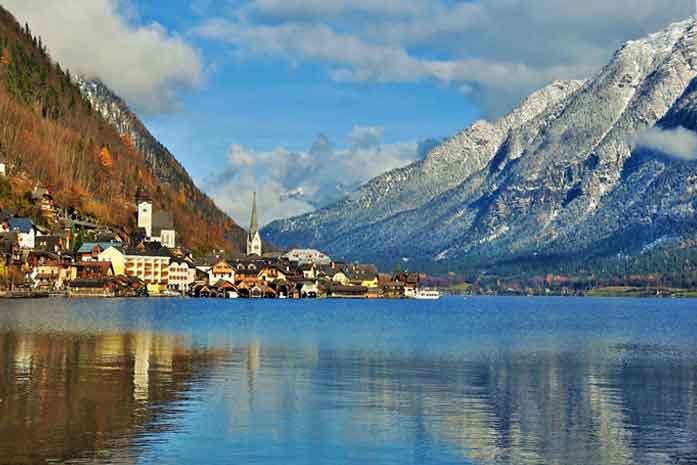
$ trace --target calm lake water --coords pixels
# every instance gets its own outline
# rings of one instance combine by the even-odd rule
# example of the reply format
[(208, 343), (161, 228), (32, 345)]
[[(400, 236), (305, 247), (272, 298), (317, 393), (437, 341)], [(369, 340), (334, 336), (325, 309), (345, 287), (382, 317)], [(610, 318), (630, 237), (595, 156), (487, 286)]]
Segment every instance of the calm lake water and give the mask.
[(166, 464), (640, 464), (648, 465), (697, 463), (697, 301), (584, 299), (450, 298), (437, 302), (397, 301), (211, 301), (200, 300), (0, 301), (0, 465), (57, 463)]

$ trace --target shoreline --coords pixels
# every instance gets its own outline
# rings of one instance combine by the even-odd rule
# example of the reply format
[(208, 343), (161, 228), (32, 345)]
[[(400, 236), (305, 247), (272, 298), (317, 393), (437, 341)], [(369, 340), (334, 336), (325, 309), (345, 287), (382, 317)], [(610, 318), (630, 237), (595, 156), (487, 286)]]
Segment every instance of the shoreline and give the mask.
[[(541, 298), (551, 297), (582, 298), (595, 299), (599, 298), (618, 299), (653, 299), (657, 300), (674, 299), (686, 300), (697, 299), (697, 290), (672, 289), (669, 293), (651, 288), (600, 288), (576, 294), (560, 293), (522, 294), (512, 293), (478, 294), (464, 294), (443, 292), (442, 298), (498, 297)], [(89, 295), (79, 296), (71, 296), (59, 293), (39, 292), (32, 293), (0, 293), (0, 300), (61, 299), (73, 300), (130, 299), (180, 299), (226, 301), (289, 300), (300, 300), (319, 301), (328, 300), (351, 301), (417, 301), (420, 299), (408, 298), (363, 298), (329, 297), (297, 299), (249, 298), (239, 298), (235, 299), (223, 298), (194, 297), (185, 295), (120, 296)]]

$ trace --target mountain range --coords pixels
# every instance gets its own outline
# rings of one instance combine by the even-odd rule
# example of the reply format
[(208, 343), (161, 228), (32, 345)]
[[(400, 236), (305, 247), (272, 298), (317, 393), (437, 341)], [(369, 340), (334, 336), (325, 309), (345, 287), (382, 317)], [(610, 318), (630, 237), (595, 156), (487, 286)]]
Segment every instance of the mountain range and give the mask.
[(528, 97), (507, 115), (493, 122), (478, 121), (431, 151), (425, 159), (377, 177), (340, 202), (314, 212), (270, 224), (262, 231), (263, 238), (283, 248), (299, 244), (318, 248), (337, 258), (374, 261), (386, 267), (405, 262), (431, 270), (463, 270), (492, 268), (518, 262), (559, 263), (609, 257), (638, 256), (658, 247), (682, 248), (697, 236), (697, 152), (697, 135), (697, 24), (691, 19), (671, 25), (659, 33), (624, 44), (597, 75), (585, 81), (557, 81)]

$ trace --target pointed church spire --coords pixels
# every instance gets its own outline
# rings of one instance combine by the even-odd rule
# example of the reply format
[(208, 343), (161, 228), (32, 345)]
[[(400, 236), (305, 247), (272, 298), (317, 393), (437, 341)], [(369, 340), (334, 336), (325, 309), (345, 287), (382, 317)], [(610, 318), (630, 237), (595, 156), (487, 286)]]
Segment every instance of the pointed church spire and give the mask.
[(260, 237), (257, 217), (256, 198), (256, 191), (253, 196), (253, 200), (249, 234), (247, 240), (247, 256), (262, 256), (262, 242)]
[(253, 201), (251, 217), (250, 228), (249, 232), (251, 236), (254, 236), (258, 231), (257, 211), (256, 204), (256, 192), (254, 192), (253, 197)]

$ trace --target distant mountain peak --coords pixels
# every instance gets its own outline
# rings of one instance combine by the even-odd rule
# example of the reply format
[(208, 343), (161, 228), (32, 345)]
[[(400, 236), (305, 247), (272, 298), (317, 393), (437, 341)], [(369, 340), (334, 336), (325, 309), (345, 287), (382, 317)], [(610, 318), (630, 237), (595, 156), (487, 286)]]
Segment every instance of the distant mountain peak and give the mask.
[(615, 254), (624, 249), (640, 250), (677, 226), (685, 236), (697, 235), (697, 189), (691, 190), (684, 185), (686, 177), (697, 175), (697, 162), (674, 166), (670, 159), (637, 154), (631, 141), (655, 125), (697, 127), (697, 84), (697, 24), (692, 17), (642, 39), (627, 41), (596, 76), (586, 81), (556, 81), (526, 98), (508, 114), (496, 121), (477, 121), (431, 151), (424, 160), (375, 178), (362, 187), (355, 195), (327, 208), (295, 218), (275, 222), (264, 230), (264, 236), (280, 245), (299, 243), (326, 250), (330, 255), (392, 263), (395, 257), (409, 257), (414, 262), (440, 269), (477, 267), (523, 259), (573, 260), (580, 254), (589, 257)]

